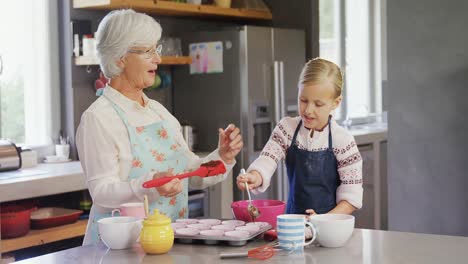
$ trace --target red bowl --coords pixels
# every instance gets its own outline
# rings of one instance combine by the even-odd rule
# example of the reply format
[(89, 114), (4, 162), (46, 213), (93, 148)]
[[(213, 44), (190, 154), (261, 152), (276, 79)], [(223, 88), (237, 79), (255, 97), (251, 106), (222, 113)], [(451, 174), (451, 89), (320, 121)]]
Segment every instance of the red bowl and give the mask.
[[(272, 225), (273, 228), (276, 228), (276, 219), (278, 215), (284, 214), (286, 203), (282, 201), (278, 200), (252, 200), (252, 204), (258, 208), (260, 212), (260, 216), (255, 219), (256, 222), (267, 222)], [(246, 221), (244, 222), (253, 222), (249, 214), (247, 209), (249, 202), (248, 200), (237, 201), (232, 203), (231, 206), (235, 219)]]
[(30, 228), (30, 219), (31, 209), (23, 206), (17, 205), (9, 205), (5, 206), (2, 206), (0, 210), (1, 224), (1, 239), (8, 238), (13, 238), (23, 236), (29, 232)]
[(61, 208), (51, 207), (44, 207), (46, 208), (41, 208), (31, 213), (31, 227), (34, 229), (40, 229), (63, 225), (72, 223), (76, 222), (79, 217), (84, 211), (78, 210)]

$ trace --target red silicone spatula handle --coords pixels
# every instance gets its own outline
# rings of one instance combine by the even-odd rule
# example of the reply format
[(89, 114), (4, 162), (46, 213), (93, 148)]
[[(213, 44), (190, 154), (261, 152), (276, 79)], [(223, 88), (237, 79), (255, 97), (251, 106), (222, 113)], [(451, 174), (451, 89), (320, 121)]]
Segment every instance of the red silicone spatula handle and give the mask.
[(159, 187), (169, 182), (175, 178), (173, 177), (169, 177), (165, 176), (167, 177), (163, 177), (148, 181), (144, 182), (143, 185), (144, 188), (150, 188)]
[(199, 169), (192, 172), (189, 172), (187, 173), (174, 176), (167, 176), (159, 178), (144, 182), (143, 185), (144, 188), (150, 188), (159, 187), (167, 183), (176, 178), (181, 179), (187, 178), (188, 177), (195, 176), (199, 175), (199, 171), (201, 171)]

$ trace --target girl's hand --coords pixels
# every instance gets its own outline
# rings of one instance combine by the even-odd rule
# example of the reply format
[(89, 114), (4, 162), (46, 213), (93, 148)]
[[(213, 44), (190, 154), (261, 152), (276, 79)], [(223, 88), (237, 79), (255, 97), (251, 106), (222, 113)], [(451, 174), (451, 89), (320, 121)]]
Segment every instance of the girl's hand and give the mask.
[[(159, 187), (155, 187), (155, 188), (161, 196), (166, 197), (171, 197), (175, 196), (181, 192), (183, 188), (183, 186), (182, 181), (177, 178), (174, 178), (174, 179), (167, 183)], [(153, 175), (153, 179), (155, 179), (163, 177), (172, 175), (171, 173), (163, 172), (161, 173), (157, 173)]]
[(250, 190), (258, 187), (262, 185), (263, 181), (262, 177), (258, 171), (252, 170), (254, 171), (250, 171), (245, 174), (241, 174), (236, 178), (237, 182), (237, 187), (242, 191), (244, 191), (246, 186), (245, 187), (245, 182), (247, 182)]
[(318, 214), (312, 209), (307, 209), (306, 212), (308, 214), (310, 214), (306, 216), (306, 219), (309, 220), (310, 216)]
[(222, 160), (227, 164), (232, 164), (235, 158), (242, 148), (243, 147), (243, 143), (239, 128), (238, 128), (233, 124), (229, 124), (225, 130), (219, 128), (219, 140), (218, 144), (219, 154)]

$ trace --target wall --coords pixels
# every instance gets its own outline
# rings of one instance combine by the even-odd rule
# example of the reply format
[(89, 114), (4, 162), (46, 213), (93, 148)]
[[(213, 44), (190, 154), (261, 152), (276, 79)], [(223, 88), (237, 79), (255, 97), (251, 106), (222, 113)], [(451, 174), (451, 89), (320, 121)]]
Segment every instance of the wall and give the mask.
[(468, 97), (468, 51), (467, 47), (468, 37), (466, 33), (468, 3), (464, 1), (413, 1), (394, 0), (387, 1), (388, 47), (388, 87), (389, 117), (388, 160), (389, 230), (468, 236), (468, 197), (466, 189), (468, 185), (468, 163), (466, 152), (468, 148), (468, 105), (466, 101)]
[[(82, 114), (96, 98), (93, 84), (99, 73), (99, 66), (91, 66), (92, 73), (86, 73), (86, 66), (75, 66), (72, 60), (72, 49), (70, 25), (70, 20), (91, 20), (92, 28), (95, 32), (100, 20), (108, 11), (96, 11), (73, 9), (71, 1), (58, 1), (61, 15), (60, 29), (61, 39), (60, 48), (61, 60), (62, 108), (62, 129), (73, 139)], [(177, 32), (213, 29), (226, 26), (249, 24), (289, 28), (296, 28), (305, 29), (306, 35), (307, 58), (318, 55), (318, 0), (296, 0), (296, 5), (286, 5), (280, 0), (266, 0), (265, 2), (270, 8), (273, 14), (273, 21), (249, 21), (226, 19), (203, 18), (157, 17), (163, 29), (163, 36), (177, 36)], [(168, 109), (172, 111), (172, 89), (163, 89), (146, 93), (149, 97), (160, 102)], [(171, 72), (171, 66), (161, 66), (159, 70)], [(71, 155), (73, 159), (77, 158), (76, 150), (73, 149)], [(172, 66), (176, 67), (187, 67), (185, 66)]]

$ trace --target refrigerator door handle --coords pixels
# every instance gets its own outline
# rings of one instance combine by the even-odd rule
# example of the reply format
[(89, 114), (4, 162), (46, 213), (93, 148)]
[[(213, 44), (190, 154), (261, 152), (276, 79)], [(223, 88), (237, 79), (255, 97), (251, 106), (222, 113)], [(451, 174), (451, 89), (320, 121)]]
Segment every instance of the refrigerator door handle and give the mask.
[(275, 125), (278, 124), (281, 118), (281, 103), (280, 92), (281, 88), (280, 79), (280, 64), (278, 61), (274, 61), (273, 69), (274, 83), (274, 96), (273, 100), (274, 106), (274, 117)]
[(280, 85), (280, 118), (284, 118), (286, 115), (286, 110), (285, 112), (286, 107), (285, 96), (285, 89), (284, 82), (285, 84), (284, 71), (284, 63), (285, 62), (281, 61), (279, 63), (279, 67)]

